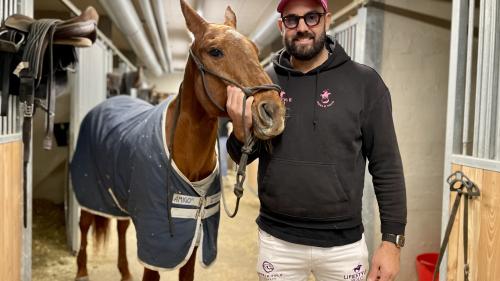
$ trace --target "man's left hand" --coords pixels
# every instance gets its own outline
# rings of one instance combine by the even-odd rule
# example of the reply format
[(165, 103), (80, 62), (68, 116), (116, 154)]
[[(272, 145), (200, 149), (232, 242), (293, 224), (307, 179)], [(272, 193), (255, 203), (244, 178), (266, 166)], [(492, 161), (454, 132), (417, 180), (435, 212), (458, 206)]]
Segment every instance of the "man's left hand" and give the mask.
[(370, 270), (368, 276), (367, 281), (393, 281), (396, 277), (399, 272), (400, 268), (400, 249), (396, 247), (394, 243), (383, 241), (379, 248), (375, 252), (371, 263)]

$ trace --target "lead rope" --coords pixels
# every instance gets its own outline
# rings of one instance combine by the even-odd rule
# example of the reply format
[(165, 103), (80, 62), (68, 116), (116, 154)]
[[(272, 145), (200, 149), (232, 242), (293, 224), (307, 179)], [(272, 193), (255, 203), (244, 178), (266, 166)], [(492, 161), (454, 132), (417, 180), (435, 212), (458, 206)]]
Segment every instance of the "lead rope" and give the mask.
[[(246, 178), (246, 168), (249, 154), (252, 152), (255, 141), (253, 135), (248, 136), (246, 129), (244, 129), (244, 136), (245, 142), (241, 150), (242, 154), (239, 163), (236, 176), (236, 181), (233, 191), (236, 197), (236, 203), (234, 211), (231, 213), (228, 209), (224, 196), (223, 195), (223, 199), (224, 208), (226, 213), (230, 218), (234, 218), (238, 212), (240, 200), (243, 195), (244, 188), (243, 184)], [(246, 101), (249, 95), (248, 96), (246, 92), (243, 98), (242, 119), (243, 129), (246, 128), (245, 115)]]
[[(236, 203), (235, 208), (233, 212), (230, 211), (226, 200), (224, 190), (221, 190), (224, 209), (228, 217), (233, 218), (235, 217), (239, 209), (239, 203), (244, 191), (243, 184), (246, 178), (246, 168), (249, 154), (253, 151), (253, 148), (255, 144), (255, 139), (252, 135), (248, 137), (246, 135), (246, 131), (244, 132), (246, 141), (244, 145), (241, 150), (242, 151), (242, 155), (239, 162), (237, 171), (236, 180), (233, 191), (236, 196)], [(246, 95), (244, 98), (244, 105), (246, 102)], [(219, 164), (221, 160), (219, 152)], [(245, 110), (243, 107), (243, 117)]]

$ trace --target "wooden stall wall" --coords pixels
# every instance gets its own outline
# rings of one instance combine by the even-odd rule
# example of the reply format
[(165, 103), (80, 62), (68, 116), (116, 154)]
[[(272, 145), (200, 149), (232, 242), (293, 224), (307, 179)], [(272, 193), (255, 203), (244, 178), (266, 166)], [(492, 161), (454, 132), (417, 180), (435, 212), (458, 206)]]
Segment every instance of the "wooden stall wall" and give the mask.
[(18, 281), (21, 280), (21, 264), (22, 230), (22, 156), (22, 141), (15, 141), (2, 144), (0, 144), (0, 256), (0, 280)]
[[(481, 194), (479, 198), (469, 201), (468, 250), (468, 257), (470, 268), (469, 280), (474, 281), (487, 281), (500, 280), (500, 173), (498, 172), (458, 165), (453, 164), (452, 171), (461, 171), (480, 188)], [(460, 216), (456, 217), (453, 229), (450, 236), (448, 255), (448, 270), (447, 281), (464, 281), (463, 231), (463, 202), (462, 200), (459, 212)], [(450, 211), (456, 195), (456, 192), (450, 195)]]

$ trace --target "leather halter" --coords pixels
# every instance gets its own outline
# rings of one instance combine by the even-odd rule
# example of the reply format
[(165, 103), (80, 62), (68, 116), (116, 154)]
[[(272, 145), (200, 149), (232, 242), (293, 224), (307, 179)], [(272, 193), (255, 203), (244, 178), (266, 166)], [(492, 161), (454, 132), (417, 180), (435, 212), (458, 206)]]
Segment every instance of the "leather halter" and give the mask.
[[(282, 90), (280, 86), (275, 84), (269, 84), (251, 87), (245, 87), (233, 80), (218, 74), (204, 66), (200, 59), (196, 56), (191, 48), (189, 48), (189, 53), (195, 64), (200, 72), (201, 75), (205, 93), (213, 104), (222, 112), (226, 112), (225, 108), (217, 103), (208, 89), (205, 74), (207, 73), (222, 80), (226, 83), (240, 88), (244, 92), (242, 114), (242, 123), (245, 128), (245, 107), (247, 98), (254, 95), (259, 92), (272, 90), (277, 92), (279, 94)], [(253, 147), (255, 143), (255, 139), (253, 135), (248, 136), (245, 129), (244, 134), (245, 142), (241, 150), (242, 154), (238, 167), (236, 178), (236, 182), (234, 186), (234, 194), (237, 196), (235, 209), (232, 213), (228, 210), (224, 195), (222, 191), (224, 207), (227, 215), (232, 218), (237, 214), (239, 207), (239, 201), (243, 194), (243, 186), (246, 176), (246, 170), (245, 172), (249, 154), (253, 151)], [(174, 120), (173, 132), (171, 135), (171, 149), (173, 149), (173, 136), (180, 111), (180, 100), (179, 100), (176, 112), (176, 117)], [(179, 94), (180, 96), (181, 91), (180, 89)]]
[(215, 102), (212, 95), (208, 90), (205, 75), (207, 73), (216, 77), (222, 80), (227, 83), (237, 87), (241, 89), (245, 95), (245, 100), (249, 97), (254, 95), (259, 92), (272, 90), (277, 91), (278, 95), (283, 89), (278, 85), (274, 84), (268, 84), (259, 86), (249, 87), (245, 87), (238, 83), (226, 77), (222, 76), (207, 68), (204, 65), (198, 57), (194, 53), (190, 47), (189, 53), (196, 65), (201, 74), (205, 93), (209, 98), (213, 104), (223, 112), (227, 112), (224, 108)]

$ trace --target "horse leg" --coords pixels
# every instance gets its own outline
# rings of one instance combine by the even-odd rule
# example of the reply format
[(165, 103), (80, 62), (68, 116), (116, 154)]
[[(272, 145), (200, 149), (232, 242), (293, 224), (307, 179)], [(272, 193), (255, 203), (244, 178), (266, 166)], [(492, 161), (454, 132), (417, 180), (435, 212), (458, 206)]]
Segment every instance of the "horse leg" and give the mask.
[(142, 281), (158, 281), (160, 280), (160, 276), (158, 272), (156, 271), (151, 270), (146, 268), (144, 268), (144, 272)]
[(79, 225), (81, 233), (81, 243), (77, 258), (77, 274), (75, 280), (80, 281), (88, 280), (87, 261), (87, 250), (86, 252), (87, 244), (87, 236), (89, 229), (92, 224), (94, 220), (94, 215), (86, 211), (81, 210)]
[[(197, 247), (196, 246), (187, 263), (182, 267), (180, 268), (179, 273), (179, 281), (193, 281), (194, 279), (194, 272), (196, 256), (196, 251)], [(158, 281), (160, 280), (160, 276), (158, 272), (145, 268), (144, 267), (144, 272), (142, 281)]]
[(118, 251), (118, 268), (120, 272), (122, 277), (121, 281), (127, 281), (132, 280), (128, 265), (128, 262), (126, 252), (126, 232), (130, 224), (130, 220), (117, 220), (117, 227), (119, 244)]
[(180, 268), (179, 273), (179, 281), (193, 281), (194, 279), (194, 271), (195, 267), (196, 253), (197, 248), (196, 246), (190, 257), (188, 261), (184, 266)]

